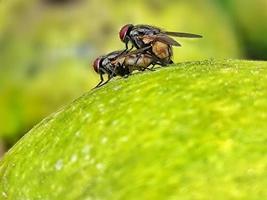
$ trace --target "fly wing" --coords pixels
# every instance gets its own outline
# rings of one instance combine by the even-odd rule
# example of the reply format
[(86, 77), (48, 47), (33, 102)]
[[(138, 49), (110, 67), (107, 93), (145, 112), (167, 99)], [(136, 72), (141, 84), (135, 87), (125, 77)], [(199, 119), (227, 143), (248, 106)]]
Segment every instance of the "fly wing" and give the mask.
[(180, 32), (166, 31), (156, 26), (151, 25), (147, 25), (141, 24), (140, 25), (136, 25), (135, 28), (138, 29), (145, 29), (150, 30), (154, 33), (152, 34), (161, 34), (159, 33), (165, 34), (176, 37), (180, 37), (193, 38), (202, 38), (203, 36), (197, 34), (189, 33)]
[(140, 36), (140, 37), (146, 45), (147, 44), (153, 42), (154, 42), (158, 41), (169, 45), (176, 46), (180, 46), (182, 45), (178, 43), (178, 42), (167, 35), (165, 34), (159, 34), (155, 35), (148, 35)]
[(156, 41), (162, 42), (166, 44), (168, 44), (174, 46), (181, 46), (181, 44), (177, 42), (177, 41), (170, 37), (164, 34), (158, 34), (160, 35), (156, 35)]
[(158, 34), (160, 33), (165, 34), (176, 37), (180, 37), (193, 38), (201, 38), (204, 36), (197, 34), (181, 32), (165, 31), (162, 29), (156, 26), (150, 25), (146, 25), (140, 24), (142, 25), (137, 25), (136, 27), (148, 29), (155, 31), (154, 34)]
[(110, 53), (106, 55), (107, 58), (112, 61), (117, 59), (122, 53), (123, 55), (123, 51), (121, 50), (117, 51), (115, 51)]
[(133, 50), (129, 52), (125, 53), (127, 54), (122, 55), (122, 57), (126, 57), (134, 54), (144, 53), (150, 48), (152, 47), (150, 46), (149, 46), (142, 48)]
[(158, 32), (156, 33), (162, 32), (161, 28), (151, 25), (139, 24), (140, 25), (135, 25), (135, 28), (138, 29), (143, 29), (150, 30), (154, 32)]
[(155, 39), (155, 35), (146, 35), (142, 36), (139, 36), (140, 39), (146, 44), (148, 44), (154, 41)]
[(111, 61), (111, 64), (115, 65), (119, 63), (123, 63), (125, 59), (125, 56), (120, 56), (115, 59)]
[(178, 37), (195, 38), (202, 38), (203, 36), (196, 34), (189, 33), (179, 32), (164, 31), (161, 33), (164, 33), (171, 36)]

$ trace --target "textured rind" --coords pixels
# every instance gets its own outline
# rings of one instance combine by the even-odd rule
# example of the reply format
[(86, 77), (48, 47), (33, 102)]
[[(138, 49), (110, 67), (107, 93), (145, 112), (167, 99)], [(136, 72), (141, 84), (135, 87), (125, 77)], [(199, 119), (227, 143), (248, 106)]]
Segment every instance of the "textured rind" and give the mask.
[(267, 108), (267, 63), (232, 60), (208, 60), (206, 61), (182, 63), (150, 72), (138, 73), (128, 78), (115, 80), (96, 90), (90, 91), (67, 106), (42, 121), (20, 140), (6, 155), (0, 163), (0, 199), (20, 200), (25, 199), (63, 199), (67, 200), (110, 199), (225, 199), (264, 199), (267, 195), (267, 160), (266, 156)]

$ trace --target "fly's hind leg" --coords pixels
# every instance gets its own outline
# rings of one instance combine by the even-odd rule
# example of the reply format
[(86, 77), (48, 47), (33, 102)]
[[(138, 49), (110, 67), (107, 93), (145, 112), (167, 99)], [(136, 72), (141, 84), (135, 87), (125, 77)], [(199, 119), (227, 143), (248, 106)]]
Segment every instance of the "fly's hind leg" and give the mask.
[(138, 54), (137, 57), (136, 61), (134, 62), (134, 66), (137, 66), (137, 64), (139, 60), (140, 59), (142, 54)]
[(153, 68), (157, 65), (163, 66), (162, 65), (162, 63), (158, 61), (152, 63), (148, 66), (152, 65), (151, 69), (150, 67), (149, 70), (154, 71), (156, 70)]
[[(138, 54), (135, 62), (134, 61), (134, 66), (139, 66), (137, 64), (138, 62), (141, 58), (142, 54)], [(139, 71), (144, 71), (148, 68), (144, 67), (141, 67), (141, 66), (137, 68), (140, 68)]]
[[(155, 71), (154, 66), (155, 68), (155, 63), (152, 63), (148, 65), (147, 68), (149, 71)], [(149, 66), (152, 65), (152, 67), (150, 69)]]

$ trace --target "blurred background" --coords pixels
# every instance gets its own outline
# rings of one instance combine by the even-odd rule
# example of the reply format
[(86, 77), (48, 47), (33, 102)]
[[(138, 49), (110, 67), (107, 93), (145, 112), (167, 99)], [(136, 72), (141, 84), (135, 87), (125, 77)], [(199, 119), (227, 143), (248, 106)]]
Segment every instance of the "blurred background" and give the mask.
[(171, 31), (177, 31), (190, 32), (203, 35), (204, 39), (177, 39), (184, 46), (175, 50), (175, 62), (179, 62), (212, 58), (231, 58), (261, 60), (267, 60), (267, 0), (194, 0), (190, 1), (182, 0), (89, 0), (1, 0), (0, 5), (0, 156), (37, 123), (46, 116), (67, 104), (97, 84), (99, 78), (92, 68), (92, 61), (98, 56), (119, 49), (123, 49), (124, 45), (120, 41), (118, 35), (121, 26), (128, 23), (139, 24), (149, 24), (158, 26)]

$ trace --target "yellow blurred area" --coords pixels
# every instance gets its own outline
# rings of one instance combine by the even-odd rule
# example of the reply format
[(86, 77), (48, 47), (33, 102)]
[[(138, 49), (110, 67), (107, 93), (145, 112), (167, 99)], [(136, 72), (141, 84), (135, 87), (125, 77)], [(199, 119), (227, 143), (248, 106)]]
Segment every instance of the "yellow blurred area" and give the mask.
[(203, 35), (204, 39), (176, 39), (182, 44), (182, 48), (174, 48), (174, 62), (180, 62), (194, 60), (201, 60), (209, 58), (241, 58), (266, 59), (267, 41), (266, 37), (267, 29), (266, 23), (267, 15), (267, 5), (265, 0), (245, 1), (227, 1), (195, 0), (191, 1), (179, 0), (147, 0), (143, 1), (119, 0), (30, 0), (12, 0), (8, 1), (1, 1), (0, 6), (0, 146), (11, 146), (35, 124), (46, 116), (62, 107), (93, 87), (98, 81), (98, 76), (92, 69), (92, 61), (96, 57), (125, 47), (120, 41), (118, 35), (121, 26), (128, 23), (139, 24), (150, 24), (172, 31), (190, 32)]

